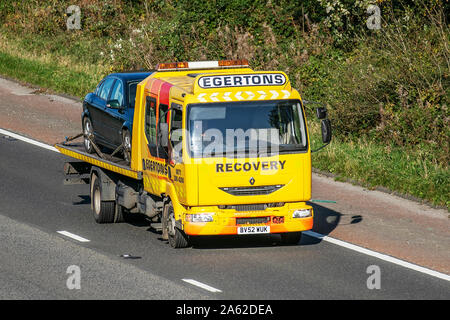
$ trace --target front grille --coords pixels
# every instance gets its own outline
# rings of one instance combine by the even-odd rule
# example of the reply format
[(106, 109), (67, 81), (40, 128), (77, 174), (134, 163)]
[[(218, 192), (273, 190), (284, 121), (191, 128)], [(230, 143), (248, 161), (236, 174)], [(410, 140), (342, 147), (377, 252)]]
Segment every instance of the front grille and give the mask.
[(265, 224), (269, 222), (270, 222), (270, 217), (248, 217), (246, 218), (236, 218), (236, 225), (259, 224)]
[(267, 195), (272, 193), (284, 186), (282, 185), (267, 185), (266, 186), (262, 186), (240, 187), (221, 187), (220, 189), (223, 191), (235, 196), (239, 196), (260, 195)]
[(278, 202), (276, 203), (270, 203), (254, 204), (250, 204), (230, 205), (221, 205), (220, 204), (219, 209), (230, 209), (238, 211), (263, 211), (269, 208), (281, 207), (284, 206), (284, 202)]

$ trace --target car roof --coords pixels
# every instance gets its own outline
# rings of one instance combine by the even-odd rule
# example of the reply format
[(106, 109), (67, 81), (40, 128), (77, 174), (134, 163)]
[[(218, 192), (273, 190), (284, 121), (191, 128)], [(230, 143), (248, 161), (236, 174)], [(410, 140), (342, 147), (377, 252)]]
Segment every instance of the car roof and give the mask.
[(135, 80), (140, 80), (144, 79), (153, 73), (155, 71), (131, 71), (127, 72), (113, 73), (107, 76), (109, 77), (113, 76), (121, 79), (126, 81)]

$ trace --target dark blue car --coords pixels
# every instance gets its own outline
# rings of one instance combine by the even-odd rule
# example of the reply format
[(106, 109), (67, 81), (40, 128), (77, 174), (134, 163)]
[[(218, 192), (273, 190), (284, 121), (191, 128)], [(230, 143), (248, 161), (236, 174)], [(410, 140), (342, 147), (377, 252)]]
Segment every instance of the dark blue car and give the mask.
[(94, 152), (93, 145), (87, 137), (89, 135), (94, 138), (94, 143), (108, 148), (115, 149), (123, 143), (123, 152), (124, 158), (128, 163), (131, 159), (131, 147), (132, 125), (134, 113), (134, 108), (137, 84), (150, 75), (153, 72), (131, 72), (127, 73), (116, 73), (108, 75), (99, 83), (94, 92), (88, 93), (85, 98), (83, 103), (82, 122), (83, 133), (85, 134), (84, 143), (85, 148), (88, 153)]

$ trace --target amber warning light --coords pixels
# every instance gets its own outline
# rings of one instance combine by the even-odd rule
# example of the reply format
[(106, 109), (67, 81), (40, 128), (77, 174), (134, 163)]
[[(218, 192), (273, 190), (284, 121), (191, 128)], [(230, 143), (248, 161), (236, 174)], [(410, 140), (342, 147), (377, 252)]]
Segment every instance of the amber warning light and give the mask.
[(239, 67), (249, 67), (248, 60), (244, 59), (239, 59), (235, 60), (231, 60), (209, 61), (203, 61), (183, 62), (161, 63), (156, 66), (157, 71), (163, 71), (193, 69), (211, 69), (216, 68)]

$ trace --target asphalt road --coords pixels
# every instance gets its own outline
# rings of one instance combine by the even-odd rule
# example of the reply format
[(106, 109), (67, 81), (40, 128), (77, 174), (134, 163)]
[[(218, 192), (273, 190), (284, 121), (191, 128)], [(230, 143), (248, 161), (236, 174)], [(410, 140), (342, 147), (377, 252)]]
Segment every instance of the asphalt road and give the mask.
[[(421, 273), (323, 241), (305, 235), (297, 246), (279, 246), (277, 236), (209, 237), (196, 242), (192, 248), (175, 250), (168, 245), (143, 217), (136, 217), (128, 223), (99, 225), (94, 222), (90, 208), (89, 187), (85, 185), (63, 186), (63, 163), (68, 160), (60, 154), (0, 135), (0, 299), (275, 299), (450, 299), (450, 282)], [(80, 289), (69, 290), (66, 284), (69, 275), (67, 269), (71, 265), (80, 266)], [(367, 272), (368, 266), (379, 266), (381, 289), (369, 289), (366, 282), (371, 275)], [(188, 283), (182, 279), (192, 279), (221, 291), (212, 292)], [(56, 232), (64, 230), (90, 240), (89, 242), (79, 242)], [(120, 258), (125, 254), (132, 255), (135, 259)]]

